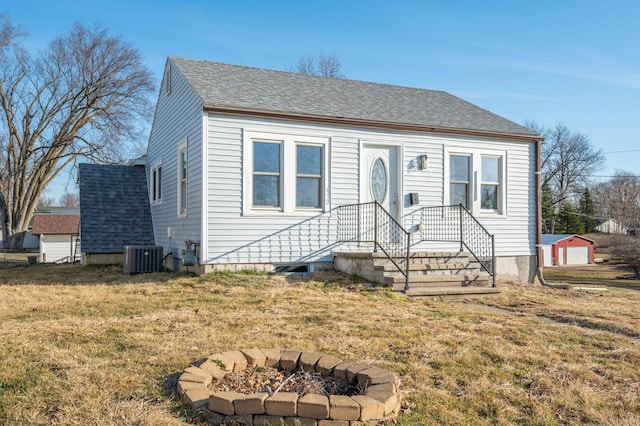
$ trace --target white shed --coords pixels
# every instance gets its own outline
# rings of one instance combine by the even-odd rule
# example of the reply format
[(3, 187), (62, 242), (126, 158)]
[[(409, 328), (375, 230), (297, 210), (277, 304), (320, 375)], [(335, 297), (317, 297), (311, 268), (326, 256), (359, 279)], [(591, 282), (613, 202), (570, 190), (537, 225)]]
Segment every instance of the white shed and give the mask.
[(59, 263), (72, 262), (79, 258), (78, 235), (79, 237), (79, 215), (37, 214), (34, 216), (31, 234), (38, 237), (40, 241), (40, 262), (47, 263)]

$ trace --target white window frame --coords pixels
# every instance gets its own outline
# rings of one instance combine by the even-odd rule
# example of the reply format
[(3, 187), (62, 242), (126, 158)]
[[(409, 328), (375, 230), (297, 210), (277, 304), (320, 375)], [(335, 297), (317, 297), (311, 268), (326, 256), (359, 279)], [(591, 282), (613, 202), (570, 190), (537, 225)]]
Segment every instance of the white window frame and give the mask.
[[(243, 215), (311, 215), (326, 211), (328, 204), (328, 183), (329, 169), (328, 165), (329, 145), (329, 138), (313, 136), (253, 131), (243, 131)], [(261, 206), (253, 206), (253, 142), (268, 142), (281, 143), (280, 207)], [(296, 187), (297, 181), (297, 145), (317, 146), (322, 148), (321, 204), (321, 208), (305, 207), (297, 207)]]
[[(480, 181), (478, 185), (479, 191), (479, 196), (480, 208), (482, 212), (489, 212), (496, 213), (500, 214), (503, 203), (504, 196), (502, 194), (502, 189), (504, 186), (504, 177), (502, 173), (504, 166), (504, 159), (502, 156), (490, 155), (485, 155), (481, 154), (480, 157), (481, 169), (482, 167), (482, 160), (485, 158), (493, 158), (498, 160), (498, 181), (484, 181), (482, 178), (482, 170), (480, 170)], [(482, 186), (493, 186), (497, 187), (497, 205), (495, 209), (487, 209), (482, 207)]]
[[(451, 199), (451, 184), (466, 184), (466, 199), (467, 203), (466, 208), (471, 209), (473, 202), (473, 178), (472, 180), (473, 172), (473, 155), (460, 153), (454, 152), (456, 153), (450, 153), (448, 157), (448, 168), (447, 177), (449, 181), (447, 185), (447, 194)], [(451, 156), (459, 157), (463, 157), (468, 159), (467, 180), (463, 181), (451, 180)], [(444, 204), (448, 205), (454, 202), (450, 200), (450, 201)]]
[(247, 181), (253, 189), (254, 176), (278, 176), (278, 205), (274, 206), (263, 205), (255, 206), (253, 204), (253, 192), (252, 190), (250, 204), (251, 202), (252, 209), (266, 211), (282, 211), (283, 206), (284, 192), (283, 184), (284, 182), (284, 140), (276, 140), (264, 138), (254, 138), (250, 141), (251, 147), (251, 151), (252, 153), (256, 142), (259, 143), (270, 144), (279, 146), (279, 164), (280, 166), (277, 174), (272, 172), (259, 172), (255, 171), (253, 154), (251, 157), (251, 162), (250, 166), (251, 170), (251, 179)]
[[(444, 205), (451, 205), (451, 195), (450, 190), (451, 180), (450, 176), (451, 168), (450, 157), (456, 155), (469, 157), (470, 179), (468, 195), (468, 204), (467, 208), (475, 215), (479, 216), (506, 217), (507, 213), (507, 151), (495, 149), (474, 149), (463, 147), (446, 147), (444, 161)], [(482, 169), (482, 157), (489, 157), (498, 158), (500, 168), (499, 172), (498, 193), (498, 209), (483, 209), (481, 205)]]
[(150, 197), (151, 205), (158, 205), (162, 203), (162, 160), (159, 160), (152, 165), (150, 175)]
[[(325, 170), (326, 156), (325, 151), (326, 147), (324, 144), (303, 142), (296, 139), (294, 149), (294, 173), (295, 179), (293, 184), (296, 189), (295, 194), (296, 195), (294, 200), (295, 209), (301, 211), (307, 210), (316, 211), (322, 211), (325, 203), (326, 186), (325, 188), (326, 174)], [(321, 157), (320, 159), (321, 175), (312, 175), (298, 174), (298, 161), (297, 150), (298, 146), (303, 146), (316, 147), (321, 149)], [(297, 205), (297, 184), (298, 178), (308, 178), (319, 179), (321, 189), (319, 195), (320, 199), (319, 201), (320, 207), (300, 206)]]
[[(189, 171), (188, 162), (189, 160), (187, 139), (185, 139), (177, 146), (177, 168), (176, 172), (177, 176), (177, 217), (187, 217), (188, 207), (188, 175)], [(186, 165), (183, 161), (183, 153), (186, 153)]]

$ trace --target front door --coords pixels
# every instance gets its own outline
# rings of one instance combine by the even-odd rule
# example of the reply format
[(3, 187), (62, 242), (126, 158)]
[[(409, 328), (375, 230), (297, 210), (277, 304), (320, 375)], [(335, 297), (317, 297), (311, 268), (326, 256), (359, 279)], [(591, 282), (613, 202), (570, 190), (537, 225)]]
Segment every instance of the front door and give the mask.
[(362, 177), (361, 198), (362, 202), (370, 202), (377, 201), (383, 206), (397, 222), (400, 214), (400, 208), (398, 166), (398, 148), (393, 146), (379, 145), (364, 145), (362, 159)]

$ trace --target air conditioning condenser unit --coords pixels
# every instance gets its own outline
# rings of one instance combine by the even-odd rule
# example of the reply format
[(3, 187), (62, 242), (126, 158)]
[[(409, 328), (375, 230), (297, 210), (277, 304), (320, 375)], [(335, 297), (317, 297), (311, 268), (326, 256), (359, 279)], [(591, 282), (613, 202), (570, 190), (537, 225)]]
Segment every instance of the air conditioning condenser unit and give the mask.
[(162, 272), (163, 252), (163, 246), (124, 245), (123, 250), (123, 273), (130, 275), (143, 273)]

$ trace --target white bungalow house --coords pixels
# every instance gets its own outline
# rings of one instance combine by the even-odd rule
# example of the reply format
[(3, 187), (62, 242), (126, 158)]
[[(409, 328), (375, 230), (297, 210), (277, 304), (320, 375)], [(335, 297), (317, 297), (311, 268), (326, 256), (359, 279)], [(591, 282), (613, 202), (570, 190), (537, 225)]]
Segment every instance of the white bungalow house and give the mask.
[[(539, 245), (537, 161), (542, 137), (528, 129), (445, 92), (304, 75), (197, 60), (168, 57), (147, 150), (147, 175), (155, 242), (179, 260), (187, 247), (195, 250), (195, 269), (204, 272), (225, 269), (252, 268), (266, 270), (289, 266), (313, 270), (332, 265), (336, 257), (350, 251), (384, 253), (396, 258), (399, 273), (410, 273), (406, 260), (423, 251), (472, 251), (475, 261), (500, 278), (533, 281), (537, 269), (536, 250)], [(347, 260), (339, 267), (350, 273)]]
[(616, 220), (614, 219), (596, 219), (596, 231), (603, 233), (614, 234), (628, 234), (628, 228), (622, 225)]

